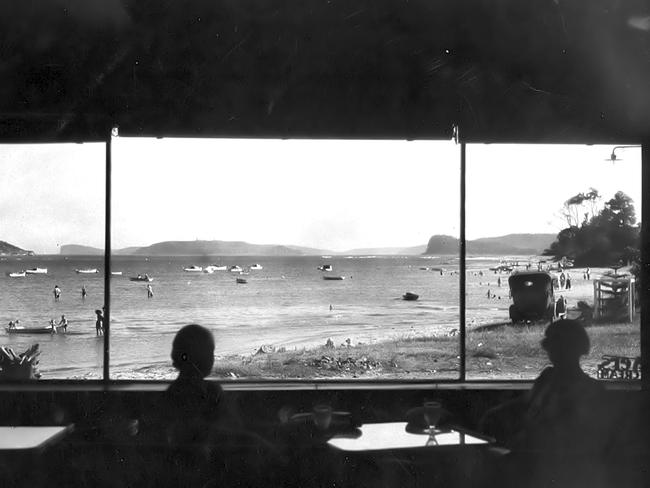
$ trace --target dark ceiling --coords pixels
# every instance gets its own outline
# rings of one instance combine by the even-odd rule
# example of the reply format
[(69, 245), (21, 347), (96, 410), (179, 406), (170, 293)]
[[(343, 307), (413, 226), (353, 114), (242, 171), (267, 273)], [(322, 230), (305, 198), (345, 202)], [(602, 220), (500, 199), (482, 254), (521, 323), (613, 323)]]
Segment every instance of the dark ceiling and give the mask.
[(0, 22), (0, 141), (87, 141), (104, 139), (113, 124), (125, 135), (395, 138), (450, 138), (453, 125), (459, 125), (461, 137), (468, 141), (637, 142), (650, 136), (650, 11), (645, 1), (625, 0), (256, 0), (10, 0), (3, 4)]

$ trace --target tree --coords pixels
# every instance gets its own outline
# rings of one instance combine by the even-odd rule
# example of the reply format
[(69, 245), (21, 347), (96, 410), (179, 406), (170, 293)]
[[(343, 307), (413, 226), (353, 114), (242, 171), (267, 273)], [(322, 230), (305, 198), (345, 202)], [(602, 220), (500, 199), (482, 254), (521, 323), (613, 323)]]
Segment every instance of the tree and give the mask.
[(593, 187), (590, 192), (586, 194), (581, 193), (572, 197), (565, 202), (564, 208), (572, 211), (567, 221), (571, 223), (568, 228), (563, 229), (544, 254), (560, 259), (565, 256), (576, 261), (576, 265), (587, 266), (610, 266), (620, 262), (629, 263), (637, 259), (640, 242), (640, 228), (636, 225), (636, 216), (632, 199), (623, 192), (619, 191), (607, 202), (599, 213), (591, 215), (588, 209), (581, 224), (577, 224), (577, 208), (585, 209), (591, 206), (592, 212), (596, 209), (595, 202), (601, 197)]
[(562, 215), (567, 222), (568, 227), (577, 227), (582, 223), (586, 223), (596, 215), (596, 211), (598, 207), (598, 201), (602, 198), (597, 190), (591, 187), (587, 193), (579, 193), (571, 197), (565, 201), (563, 206)]

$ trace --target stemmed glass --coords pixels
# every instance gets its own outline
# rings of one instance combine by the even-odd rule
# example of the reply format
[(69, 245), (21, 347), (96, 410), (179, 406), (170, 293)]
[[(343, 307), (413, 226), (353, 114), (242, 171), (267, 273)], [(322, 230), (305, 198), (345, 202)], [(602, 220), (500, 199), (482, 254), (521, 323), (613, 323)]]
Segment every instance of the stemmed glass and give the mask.
[(427, 425), (427, 431), (431, 437), (437, 432), (436, 427), (442, 415), (443, 410), (440, 402), (434, 401), (425, 401), (423, 405), (423, 412), (425, 421)]

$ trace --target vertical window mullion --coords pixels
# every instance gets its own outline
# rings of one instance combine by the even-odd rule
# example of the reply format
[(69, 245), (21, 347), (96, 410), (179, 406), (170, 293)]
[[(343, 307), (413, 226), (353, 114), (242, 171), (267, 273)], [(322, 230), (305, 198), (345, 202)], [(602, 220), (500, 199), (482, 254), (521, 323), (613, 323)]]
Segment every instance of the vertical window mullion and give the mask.
[(648, 285), (650, 282), (650, 224), (649, 220), (650, 214), (650, 198), (646, 198), (646, 192), (650, 185), (650, 139), (646, 139), (642, 144), (641, 155), (642, 191), (642, 200), (641, 204), (642, 208), (641, 237), (641, 271), (640, 275), (641, 281), (641, 285), (639, 290), (641, 303), (640, 328), (641, 380), (642, 390), (646, 391), (650, 390), (650, 363), (649, 359), (650, 353), (650, 330), (647, 323), (650, 319), (650, 314), (647, 308), (650, 303), (650, 288)]
[(111, 275), (110, 271), (111, 257), (111, 168), (112, 164), (111, 157), (111, 150), (113, 130), (110, 130), (106, 143), (106, 151), (105, 192), (105, 228), (104, 273), (104, 311), (103, 326), (104, 330), (103, 341), (104, 346), (103, 351), (104, 355), (103, 360), (103, 381), (106, 386), (110, 379), (109, 367), (110, 353), (110, 279)]
[(459, 251), (460, 255), (459, 268), (459, 285), (460, 289), (459, 302), (459, 308), (460, 322), (459, 327), (460, 335), (460, 381), (466, 381), (466, 294), (465, 290), (466, 284), (466, 235), (465, 230), (466, 176), (466, 144), (461, 141), (460, 154), (460, 226)]

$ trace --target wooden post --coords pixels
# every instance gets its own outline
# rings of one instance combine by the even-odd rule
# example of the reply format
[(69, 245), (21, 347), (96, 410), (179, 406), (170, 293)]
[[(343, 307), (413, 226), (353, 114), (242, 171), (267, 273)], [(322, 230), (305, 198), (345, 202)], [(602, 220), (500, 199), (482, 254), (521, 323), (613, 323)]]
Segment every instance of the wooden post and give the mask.
[(598, 280), (594, 280), (593, 282), (594, 294), (594, 319), (596, 319), (600, 318), (600, 298), (599, 293)]

